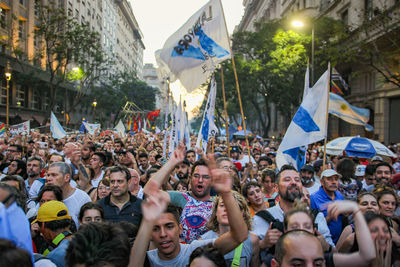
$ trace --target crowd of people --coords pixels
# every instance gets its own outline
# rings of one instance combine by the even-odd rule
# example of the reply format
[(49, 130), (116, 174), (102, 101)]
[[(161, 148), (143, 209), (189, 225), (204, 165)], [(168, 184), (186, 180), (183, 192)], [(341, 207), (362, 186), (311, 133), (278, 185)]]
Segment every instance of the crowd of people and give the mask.
[[(299, 170), (288, 164), (278, 169), (275, 159), (279, 143), (274, 140), (253, 139), (248, 150), (241, 140), (230, 142), (229, 150), (225, 142), (211, 141), (206, 154), (201, 148), (187, 147), (181, 143), (172, 151), (165, 150), (161, 134), (143, 133), (121, 137), (115, 133), (69, 135), (63, 139), (55, 140), (45, 134), (34, 132), (29, 136), (0, 137), (0, 266), (176, 266), (367, 266), (400, 266), (400, 210), (399, 206), (400, 170), (400, 159), (381, 158), (378, 154), (372, 158), (351, 158), (344, 155), (323, 157), (322, 144), (313, 144), (308, 147), (306, 164)], [(393, 152), (400, 156), (400, 146), (390, 145)]]

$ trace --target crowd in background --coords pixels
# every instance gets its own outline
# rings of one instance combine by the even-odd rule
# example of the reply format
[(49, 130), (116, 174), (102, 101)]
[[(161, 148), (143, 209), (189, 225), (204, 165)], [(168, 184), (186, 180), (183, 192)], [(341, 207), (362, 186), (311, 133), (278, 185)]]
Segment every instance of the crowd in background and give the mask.
[(233, 140), (228, 147), (224, 141), (213, 140), (205, 153), (193, 144), (189, 148), (180, 143), (173, 151), (164, 150), (162, 134), (142, 133), (122, 137), (114, 133), (72, 135), (56, 141), (47, 135), (33, 132), (28, 136), (0, 137), (0, 266), (128, 266), (400, 266), (400, 210), (399, 206), (400, 170), (400, 145), (393, 144), (388, 147), (399, 157), (387, 159), (377, 155), (372, 158), (351, 158), (344, 155), (323, 157), (323, 143), (311, 144), (307, 150), (306, 164), (299, 170), (289, 164), (278, 169), (275, 161), (279, 141), (253, 138), (248, 149), (242, 140)]

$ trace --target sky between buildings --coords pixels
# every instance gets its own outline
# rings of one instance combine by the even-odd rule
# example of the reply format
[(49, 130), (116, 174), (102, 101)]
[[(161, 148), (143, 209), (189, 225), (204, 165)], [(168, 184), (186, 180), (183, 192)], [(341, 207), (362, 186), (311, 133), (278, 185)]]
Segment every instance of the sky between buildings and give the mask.
[[(154, 55), (155, 51), (162, 48), (166, 40), (176, 31), (199, 9), (209, 1), (207, 0), (130, 0), (134, 13), (144, 37), (144, 43), (146, 48), (144, 51), (144, 63), (152, 63), (157, 67)], [(180, 97), (186, 101), (188, 114), (190, 119), (195, 115), (192, 111), (201, 104), (204, 98), (205, 88), (198, 89), (189, 94), (181, 87), (179, 82), (176, 82), (171, 85), (171, 90), (175, 101), (179, 102)], [(228, 30), (231, 35), (235, 27), (241, 20), (244, 10), (242, 3), (243, 0), (222, 0), (222, 4), (224, 9)]]

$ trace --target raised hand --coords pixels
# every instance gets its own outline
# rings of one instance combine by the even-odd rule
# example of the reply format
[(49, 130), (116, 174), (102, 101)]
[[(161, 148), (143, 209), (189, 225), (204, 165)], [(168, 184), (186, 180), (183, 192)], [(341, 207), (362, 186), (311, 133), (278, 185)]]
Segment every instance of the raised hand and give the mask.
[(226, 170), (217, 168), (217, 164), (216, 163), (213, 155), (209, 155), (211, 156), (208, 156), (206, 161), (208, 166), (209, 167), (212, 178), (212, 185), (215, 190), (219, 193), (226, 193), (231, 191), (232, 190), (233, 180), (230, 173)]
[(337, 220), (337, 219), (340, 214), (353, 213), (354, 213), (359, 210), (358, 205), (357, 206), (356, 202), (350, 201), (337, 201), (328, 205), (327, 216), (329, 218)]
[(142, 203), (142, 213), (144, 220), (151, 222), (152, 222), (158, 219), (162, 214), (166, 208), (168, 203), (168, 199), (165, 194), (162, 194), (159, 188), (159, 185), (155, 182), (150, 180), (148, 183), (147, 190), (146, 189), (147, 197)]
[(180, 142), (174, 152), (171, 154), (170, 159), (174, 164), (178, 164), (182, 162), (185, 158), (185, 154), (186, 150), (185, 145), (181, 142)]

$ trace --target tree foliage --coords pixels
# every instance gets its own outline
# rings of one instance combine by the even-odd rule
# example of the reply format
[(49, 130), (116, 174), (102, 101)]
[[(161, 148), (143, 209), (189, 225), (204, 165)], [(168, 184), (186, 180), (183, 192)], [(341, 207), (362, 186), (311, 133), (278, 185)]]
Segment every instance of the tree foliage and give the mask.
[(99, 87), (94, 88), (92, 92), (92, 97), (98, 99), (98, 110), (101, 114), (96, 114), (105, 120), (109, 120), (113, 114), (114, 120), (114, 125), (118, 118), (124, 119), (125, 114), (120, 113), (127, 101), (133, 102), (142, 110), (153, 111), (155, 108), (155, 98), (158, 93), (158, 89), (148, 85), (144, 82), (139, 80), (134, 72), (123, 72), (118, 74), (113, 75), (108, 82)]
[[(294, 109), (300, 103), (304, 86), (304, 75), (308, 58), (311, 58), (311, 32), (309, 28), (302, 31), (295, 31), (287, 27), (287, 19), (281, 19), (257, 25), (257, 32), (237, 32), (233, 37), (233, 48), (245, 115), (251, 124), (258, 120), (262, 126), (262, 134), (267, 135), (270, 125), (270, 103), (274, 103), (278, 111), (286, 117), (290, 117)], [(342, 23), (328, 18), (323, 18), (315, 23), (315, 35), (320, 37), (315, 38), (315, 77), (319, 76), (326, 69), (328, 61), (334, 63), (352, 59), (349, 54), (336, 45), (348, 36)], [(226, 61), (221, 65), (224, 71), (227, 100), (227, 107), (231, 122), (241, 125), (240, 113), (231, 61)], [(223, 105), (220, 93), (217, 97), (217, 114), (222, 120)], [(219, 88), (221, 87), (220, 71), (216, 72)]]

